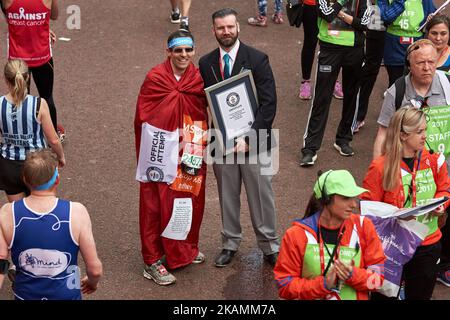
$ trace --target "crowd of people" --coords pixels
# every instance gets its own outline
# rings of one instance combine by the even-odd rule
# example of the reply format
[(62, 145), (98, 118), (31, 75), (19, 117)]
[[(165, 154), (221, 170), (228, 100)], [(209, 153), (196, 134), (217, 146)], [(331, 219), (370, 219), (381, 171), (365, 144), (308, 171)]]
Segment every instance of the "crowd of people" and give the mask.
[[(374, 143), (373, 158), (361, 188), (348, 170), (329, 170), (319, 174), (303, 216), (295, 221), (282, 237), (278, 236), (274, 193), (272, 186), (272, 149), (278, 145), (271, 129), (278, 109), (275, 79), (267, 54), (241, 41), (238, 12), (229, 7), (212, 13), (212, 28), (218, 47), (201, 57), (198, 69), (192, 62), (197, 47), (189, 26), (190, 0), (171, 0), (170, 22), (179, 24), (179, 29), (168, 36), (166, 50), (167, 60), (149, 70), (139, 91), (134, 122), (137, 169), (136, 178), (139, 183), (139, 224), (144, 277), (162, 286), (174, 284), (178, 279), (169, 271), (193, 264), (202, 264), (206, 258), (199, 248), (200, 229), (205, 207), (207, 159), (211, 158), (220, 204), (222, 228), (222, 247), (213, 264), (221, 269), (232, 263), (242, 240), (240, 217), (242, 183), (245, 188), (253, 229), (264, 260), (273, 270), (280, 297), (286, 299), (321, 299), (338, 300), (397, 299), (403, 288), (406, 300), (431, 299), (437, 279), (449, 287), (449, 225), (446, 221), (450, 195), (450, 182), (447, 169), (450, 162), (450, 97), (449, 18), (435, 12), (432, 1), (395, 0), (391, 3), (381, 0), (374, 4), (356, 0), (305, 2), (303, 20), (305, 40), (301, 55), (302, 72), (299, 99), (312, 100), (301, 152), (300, 167), (313, 166), (321, 147), (332, 97), (336, 96), (338, 75), (342, 71), (342, 114), (333, 147), (343, 156), (354, 156), (351, 139), (364, 125), (372, 91), (383, 59), (389, 76), (389, 84), (378, 120), (379, 127)], [(4, 71), (8, 92), (0, 98), (0, 148), (0, 189), (5, 191), (8, 201), (0, 210), (0, 288), (6, 274), (11, 275), (15, 299), (81, 299), (81, 293), (94, 293), (102, 274), (102, 265), (97, 255), (89, 214), (82, 204), (57, 198), (59, 171), (65, 161), (52, 95), (53, 73), (49, 19), (57, 19), (57, 0), (3, 0), (1, 4), (9, 25), (9, 56)], [(219, 133), (226, 124), (215, 115), (211, 120), (207, 111), (217, 102), (207, 98), (205, 88), (225, 88), (227, 106), (235, 108), (240, 95), (230, 91), (230, 82), (249, 70), (254, 84), (255, 103), (248, 131), (230, 138), (227, 132), (211, 136), (209, 128)], [(380, 202), (400, 208), (414, 208), (437, 200), (442, 202), (420, 216), (378, 218), (372, 210), (361, 209), (368, 203)], [(388, 249), (391, 237), (406, 231), (410, 237), (400, 244), (412, 248), (410, 254), (392, 254)], [(258, 1), (258, 15), (247, 20), (251, 26), (267, 27), (267, 1)], [(43, 18), (42, 28), (17, 27), (30, 11)], [(314, 88), (309, 85), (317, 41), (320, 47)], [(283, 24), (282, 1), (276, 0), (272, 22)], [(86, 265), (86, 277), (81, 277), (77, 262), (79, 251)], [(28, 94), (31, 74), (38, 88), (39, 97)], [(390, 271), (400, 266), (400, 279), (392, 279)], [(220, 146), (228, 139), (232, 141), (231, 149), (210, 146)], [(416, 233), (422, 234), (419, 240), (411, 240)], [(388, 239), (382, 234), (388, 229)], [(424, 33), (418, 29), (425, 24)]]

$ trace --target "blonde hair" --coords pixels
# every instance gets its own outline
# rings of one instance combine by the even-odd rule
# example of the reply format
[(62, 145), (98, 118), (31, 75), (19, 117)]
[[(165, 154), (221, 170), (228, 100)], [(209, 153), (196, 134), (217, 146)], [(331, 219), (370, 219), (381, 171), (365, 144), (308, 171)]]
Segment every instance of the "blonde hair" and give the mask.
[(385, 159), (383, 179), (383, 188), (386, 190), (391, 191), (395, 189), (398, 185), (400, 174), (400, 166), (402, 158), (403, 145), (401, 138), (401, 133), (408, 134), (417, 131), (422, 124), (426, 121), (425, 113), (423, 111), (412, 106), (406, 106), (401, 108), (395, 113), (388, 126), (386, 138), (382, 146), (382, 154), (385, 155)]
[(4, 73), (6, 81), (10, 84), (13, 89), (10, 93), (12, 95), (13, 101), (16, 107), (19, 107), (26, 97), (28, 92), (27, 87), (27, 83), (29, 78), (28, 67), (26, 63), (22, 60), (18, 59), (14, 59), (7, 62), (4, 68)]

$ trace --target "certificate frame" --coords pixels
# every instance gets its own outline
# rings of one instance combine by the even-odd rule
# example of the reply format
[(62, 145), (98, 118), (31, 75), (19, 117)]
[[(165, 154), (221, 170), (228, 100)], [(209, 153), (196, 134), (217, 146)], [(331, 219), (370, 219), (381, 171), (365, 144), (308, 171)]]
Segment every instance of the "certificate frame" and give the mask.
[(235, 138), (245, 135), (250, 131), (255, 119), (256, 112), (258, 108), (257, 92), (251, 70), (245, 70), (239, 74), (206, 88), (205, 91), (216, 134), (216, 138), (219, 142), (221, 148), (224, 155), (231, 153), (233, 151)]

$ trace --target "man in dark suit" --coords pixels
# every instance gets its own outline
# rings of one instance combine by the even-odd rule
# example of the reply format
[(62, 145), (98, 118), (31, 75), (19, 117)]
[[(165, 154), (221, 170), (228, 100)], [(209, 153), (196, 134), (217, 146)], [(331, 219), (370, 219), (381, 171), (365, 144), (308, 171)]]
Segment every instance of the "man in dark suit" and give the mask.
[[(245, 164), (235, 160), (230, 164), (227, 159), (226, 165), (220, 155), (215, 155), (213, 167), (217, 181), (223, 225), (222, 236), (223, 249), (214, 262), (217, 267), (224, 267), (230, 263), (238, 249), (242, 238), (242, 232), (240, 222), (240, 197), (242, 181), (245, 185), (252, 223), (259, 247), (263, 252), (265, 258), (273, 267), (278, 255), (279, 247), (279, 238), (276, 232), (276, 218), (273, 191), (271, 183), (273, 174), (265, 172), (260, 156), (264, 151), (264, 156), (270, 160), (271, 136), (272, 123), (275, 117), (277, 100), (275, 82), (267, 55), (239, 41), (239, 24), (237, 20), (237, 12), (229, 7), (215, 12), (212, 16), (213, 22), (213, 31), (220, 47), (202, 57), (199, 62), (200, 71), (206, 87), (210, 86), (239, 73), (244, 70), (251, 70), (253, 75), (259, 104), (255, 114), (255, 120), (252, 126), (252, 134), (235, 139), (234, 160), (241, 156), (245, 155)], [(257, 161), (248, 160), (256, 157)]]

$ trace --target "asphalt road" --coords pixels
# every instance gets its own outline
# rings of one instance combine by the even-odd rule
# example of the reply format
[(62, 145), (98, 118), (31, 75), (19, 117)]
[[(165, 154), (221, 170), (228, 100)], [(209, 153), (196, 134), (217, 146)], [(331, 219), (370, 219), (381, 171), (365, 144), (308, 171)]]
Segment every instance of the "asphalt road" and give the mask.
[[(53, 50), (56, 76), (54, 94), (60, 121), (66, 128), (68, 139), (64, 146), (68, 165), (61, 171), (60, 197), (84, 203), (91, 214), (98, 251), (104, 266), (104, 275), (97, 292), (85, 299), (278, 299), (271, 270), (262, 260), (262, 253), (257, 249), (244, 192), (242, 196), (242, 222), (244, 239), (237, 255), (230, 266), (220, 269), (214, 267), (213, 261), (221, 246), (220, 234), (221, 224), (217, 190), (212, 168), (208, 172), (206, 206), (201, 232), (200, 247), (207, 257), (206, 263), (174, 271), (178, 283), (169, 287), (161, 287), (143, 277), (138, 224), (138, 184), (135, 180), (135, 159), (133, 123), (137, 94), (148, 70), (165, 59), (165, 45), (168, 34), (178, 28), (169, 21), (169, 1), (131, 0), (127, 1), (111, 0), (106, 1), (92, 0), (77, 1), (81, 11), (81, 30), (69, 30), (66, 25), (68, 15), (65, 10), (73, 1), (61, 0), (60, 5), (60, 19), (51, 25), (58, 37), (68, 37), (71, 41), (58, 41)], [(350, 169), (360, 184), (371, 160), (372, 148), (377, 126), (376, 120), (382, 101), (382, 94), (387, 84), (386, 71), (382, 69), (373, 93), (366, 125), (354, 138), (355, 157), (341, 157), (333, 148), (334, 137), (341, 110), (341, 101), (333, 100), (325, 137), (314, 168), (306, 169), (299, 167), (299, 152), (311, 103), (297, 99), (300, 76), (300, 50), (302, 46), (303, 31), (286, 25), (269, 24), (266, 29), (247, 26), (246, 19), (256, 12), (256, 0), (194, 0), (191, 10), (191, 29), (196, 39), (197, 53), (195, 60), (217, 46), (211, 31), (211, 13), (227, 5), (238, 10), (241, 27), (240, 39), (244, 42), (269, 54), (277, 85), (278, 109), (275, 125), (280, 134), (279, 171), (273, 180), (278, 220), (278, 231), (281, 236), (295, 218), (301, 217), (319, 169)], [(0, 19), (0, 48), (6, 57), (6, 26), (4, 19)], [(438, 283), (434, 295), (435, 299), (450, 299), (450, 291)], [(0, 294), (0, 299), (10, 299), (12, 295), (7, 280)], [(5, 87), (1, 80), (0, 89), (5, 93)], [(269, 0), (269, 14), (273, 10)], [(0, 204), (6, 200), (1, 195)]]

